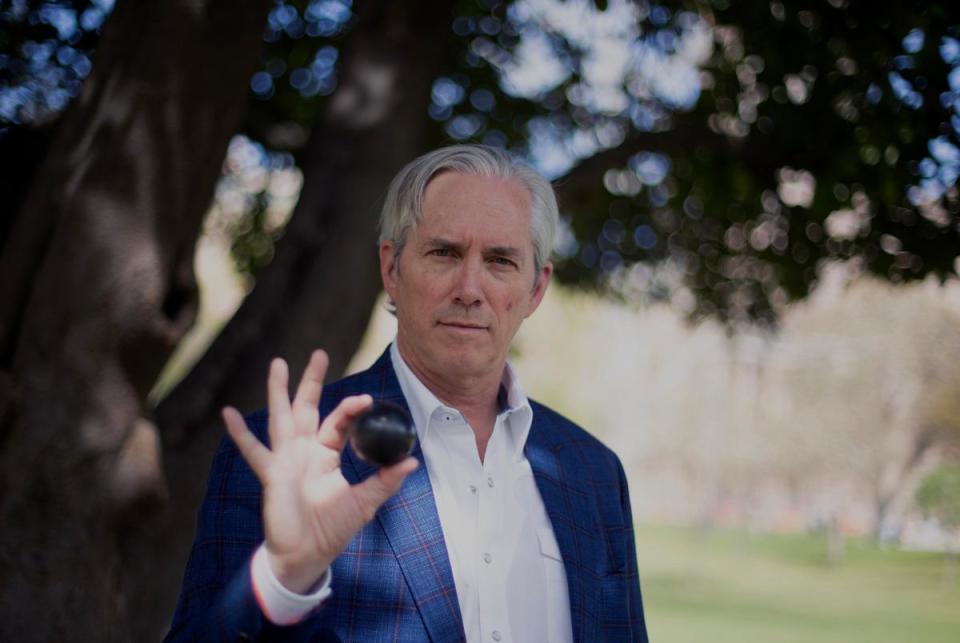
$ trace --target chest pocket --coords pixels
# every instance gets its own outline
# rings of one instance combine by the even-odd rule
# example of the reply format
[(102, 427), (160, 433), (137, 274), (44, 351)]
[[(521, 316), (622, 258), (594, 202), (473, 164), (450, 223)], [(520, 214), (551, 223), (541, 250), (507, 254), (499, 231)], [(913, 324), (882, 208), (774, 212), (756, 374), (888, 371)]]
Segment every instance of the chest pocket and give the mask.
[(553, 643), (564, 643), (571, 640), (571, 627), (569, 611), (569, 597), (566, 574), (563, 561), (558, 544), (551, 528), (538, 528), (537, 533), (547, 595), (547, 624), (548, 642)]

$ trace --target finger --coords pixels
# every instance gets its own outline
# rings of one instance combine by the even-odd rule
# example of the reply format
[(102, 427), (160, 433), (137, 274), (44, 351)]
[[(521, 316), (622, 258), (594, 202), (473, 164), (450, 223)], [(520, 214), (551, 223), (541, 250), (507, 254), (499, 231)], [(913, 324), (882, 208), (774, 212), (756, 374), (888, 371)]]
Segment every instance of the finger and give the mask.
[(364, 509), (366, 514), (372, 516), (381, 505), (398, 491), (409, 474), (416, 470), (420, 465), (416, 458), (409, 456), (399, 463), (386, 467), (381, 468), (376, 475), (371, 476), (362, 482), (353, 486), (350, 490), (357, 495), (358, 501)]
[(268, 430), (272, 446), (276, 448), (284, 440), (294, 434), (294, 426), (289, 397), (288, 386), (288, 366), (282, 358), (276, 358), (271, 361), (267, 384), (269, 417)]
[(369, 408), (372, 404), (373, 400), (369, 394), (345, 397), (332, 412), (325, 418), (318, 434), (318, 440), (325, 446), (338, 452), (342, 450), (349, 436), (350, 430), (357, 417)]
[(222, 411), (222, 416), (228, 432), (244, 459), (248, 463), (260, 480), (264, 480), (271, 455), (269, 450), (249, 429), (243, 417), (235, 408), (225, 407)]
[(298, 432), (316, 433), (319, 417), (319, 405), (325, 376), (329, 361), (325, 352), (321, 350), (315, 350), (312, 354), (297, 389), (293, 404), (293, 412), (295, 427)]

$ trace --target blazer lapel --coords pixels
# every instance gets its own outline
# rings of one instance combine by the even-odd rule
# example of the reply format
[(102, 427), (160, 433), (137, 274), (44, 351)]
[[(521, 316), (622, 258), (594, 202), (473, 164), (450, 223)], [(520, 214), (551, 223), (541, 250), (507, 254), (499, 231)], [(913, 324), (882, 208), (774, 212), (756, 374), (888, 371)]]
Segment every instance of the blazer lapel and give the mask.
[[(420, 467), (408, 477), (400, 491), (386, 502), (377, 513), (377, 519), (385, 534), (432, 640), (437, 642), (463, 641), (465, 636), (450, 564), (429, 477), (419, 442), (412, 453), (419, 461)], [(388, 349), (365, 374), (364, 390), (372, 393), (376, 400), (395, 403), (409, 411), (390, 361)], [(376, 470), (359, 459), (348, 445), (343, 454), (345, 477), (353, 484), (375, 474)]]
[(552, 525), (564, 562), (569, 592), (573, 637), (577, 641), (600, 641), (598, 610), (602, 600), (599, 576), (602, 572), (602, 543), (598, 541), (596, 519), (597, 511), (591, 496), (580, 486), (574, 486), (577, 481), (582, 479), (583, 471), (579, 469), (574, 445), (564, 444), (561, 427), (554, 426), (538, 415), (535, 408), (533, 423), (525, 448), (525, 453), (534, 473), (536, 483)]

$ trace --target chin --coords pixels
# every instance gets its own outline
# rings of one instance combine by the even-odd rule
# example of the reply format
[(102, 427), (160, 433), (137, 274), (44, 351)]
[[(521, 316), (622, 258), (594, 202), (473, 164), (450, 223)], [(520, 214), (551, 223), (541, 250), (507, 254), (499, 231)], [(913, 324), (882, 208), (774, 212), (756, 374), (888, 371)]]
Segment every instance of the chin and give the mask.
[(477, 374), (482, 373), (496, 365), (497, 361), (495, 357), (485, 352), (480, 352), (466, 348), (461, 346), (461, 350), (454, 350), (449, 353), (449, 363), (451, 371), (464, 374)]

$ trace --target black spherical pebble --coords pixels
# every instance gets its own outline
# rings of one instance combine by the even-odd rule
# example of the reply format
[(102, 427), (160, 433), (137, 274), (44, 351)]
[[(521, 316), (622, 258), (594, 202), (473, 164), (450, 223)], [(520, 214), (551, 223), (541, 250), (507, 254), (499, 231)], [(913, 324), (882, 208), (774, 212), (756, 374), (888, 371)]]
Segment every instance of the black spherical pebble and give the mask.
[(351, 446), (360, 458), (369, 464), (377, 466), (389, 466), (402, 460), (413, 450), (416, 434), (411, 418), (403, 408), (394, 404), (385, 402), (377, 402), (358, 418), (351, 432)]

